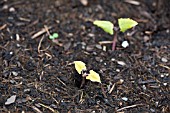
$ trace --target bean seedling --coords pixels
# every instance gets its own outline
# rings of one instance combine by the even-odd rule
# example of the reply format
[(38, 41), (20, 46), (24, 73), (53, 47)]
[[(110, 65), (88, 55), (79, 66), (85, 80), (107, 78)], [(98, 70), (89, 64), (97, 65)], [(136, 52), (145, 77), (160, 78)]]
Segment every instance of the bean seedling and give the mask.
[(120, 28), (120, 31), (124, 33), (126, 31), (131, 28), (136, 26), (138, 23), (135, 21), (129, 18), (122, 18), (118, 19), (118, 21), (119, 29), (116, 27), (114, 27), (113, 23), (112, 23), (109, 21), (101, 20), (97, 20), (93, 22), (93, 24), (103, 29), (105, 32), (110, 34), (111, 35), (115, 34), (114, 35), (114, 36), (112, 44), (112, 50), (114, 51), (116, 46), (117, 38), (117, 34), (119, 30)]

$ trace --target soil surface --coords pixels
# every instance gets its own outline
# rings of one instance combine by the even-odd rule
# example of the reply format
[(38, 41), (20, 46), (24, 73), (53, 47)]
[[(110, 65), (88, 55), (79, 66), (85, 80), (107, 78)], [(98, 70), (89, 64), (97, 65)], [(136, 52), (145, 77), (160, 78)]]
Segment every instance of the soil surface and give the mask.
[[(130, 0), (38, 0), (1, 0), (0, 3), (0, 112), (3, 113), (88, 113), (112, 113), (116, 112), (123, 113), (170, 113), (170, 89), (169, 85), (170, 67), (170, 5), (169, 0), (139, 0), (135, 3)], [(131, 18), (135, 20), (139, 23), (135, 28), (131, 29), (124, 33), (119, 33), (115, 52), (111, 50), (111, 43), (102, 44), (106, 41), (112, 41), (113, 37), (91, 23), (95, 20), (108, 20), (112, 22), (117, 26), (117, 19), (122, 17), (125, 18)], [(81, 75), (78, 75), (72, 63), (77, 60), (85, 62), (88, 69), (92, 69), (100, 74), (102, 84), (96, 83), (86, 80), (84, 85), (81, 89), (80, 86), (82, 80)], [(49, 35), (57, 32), (60, 36), (54, 40), (49, 40)], [(126, 49), (121, 46), (123, 41), (128, 41), (129, 45)]]

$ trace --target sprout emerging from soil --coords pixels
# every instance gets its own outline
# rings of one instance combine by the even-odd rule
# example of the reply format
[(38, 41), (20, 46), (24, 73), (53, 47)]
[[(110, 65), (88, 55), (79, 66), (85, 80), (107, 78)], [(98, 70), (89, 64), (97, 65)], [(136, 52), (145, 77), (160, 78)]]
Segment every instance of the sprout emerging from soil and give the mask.
[(138, 23), (135, 21), (129, 18), (122, 18), (118, 19), (118, 21), (119, 29), (115, 27), (114, 27), (113, 23), (112, 23), (109, 21), (101, 20), (97, 20), (93, 22), (93, 24), (103, 29), (105, 32), (111, 34), (109, 35), (114, 35), (113, 41), (112, 44), (112, 50), (114, 51), (116, 46), (117, 38), (117, 33), (119, 30), (120, 28), (120, 31), (124, 33), (126, 31), (131, 28), (136, 26)]
[(83, 79), (82, 78), (82, 82), (81, 86), (83, 86), (85, 81), (85, 79), (87, 79), (93, 82), (97, 82), (101, 83), (100, 77), (98, 73), (92, 70), (88, 71), (87, 72), (86, 64), (84, 62), (80, 61), (74, 61), (76, 71), (81, 75)]
[(54, 39), (58, 38), (59, 37), (58, 33), (54, 33), (51, 35), (49, 35), (49, 39), (53, 40)]

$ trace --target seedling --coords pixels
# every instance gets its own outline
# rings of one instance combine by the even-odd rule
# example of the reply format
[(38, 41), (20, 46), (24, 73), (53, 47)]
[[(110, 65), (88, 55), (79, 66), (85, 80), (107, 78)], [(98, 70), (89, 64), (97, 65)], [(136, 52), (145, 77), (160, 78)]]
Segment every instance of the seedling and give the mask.
[(84, 62), (80, 61), (74, 61), (76, 71), (77, 71), (79, 75), (81, 75), (83, 79), (82, 80), (81, 86), (79, 87), (82, 87), (84, 85), (85, 81), (85, 79), (87, 79), (93, 82), (97, 82), (101, 83), (100, 77), (99, 74), (92, 70), (88, 71), (87, 72), (86, 64)]
[(120, 31), (124, 33), (126, 31), (131, 28), (136, 26), (138, 23), (135, 21), (129, 18), (121, 18), (119, 19), (118, 20), (119, 29), (116, 27), (114, 27), (113, 23), (109, 22), (111, 21), (98, 20), (94, 21), (93, 24), (103, 29), (105, 32), (111, 34), (109, 35), (114, 35), (112, 43), (112, 50), (114, 51), (116, 46), (117, 38), (117, 34), (120, 28)]
[(54, 39), (58, 38), (59, 34), (58, 36), (58, 33), (54, 33), (51, 35), (49, 35), (49, 39), (53, 40)]

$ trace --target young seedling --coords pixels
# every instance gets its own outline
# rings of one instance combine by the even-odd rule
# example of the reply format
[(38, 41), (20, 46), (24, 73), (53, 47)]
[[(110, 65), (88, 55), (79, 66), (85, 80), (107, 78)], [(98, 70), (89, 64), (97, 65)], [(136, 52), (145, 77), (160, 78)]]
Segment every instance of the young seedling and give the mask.
[(135, 21), (129, 18), (121, 18), (117, 20), (119, 21), (118, 22), (119, 28), (115, 27), (114, 27), (113, 23), (109, 22), (111, 21), (98, 20), (94, 21), (93, 24), (103, 29), (105, 32), (110, 34), (111, 35), (115, 34), (114, 35), (112, 43), (112, 50), (114, 51), (116, 46), (117, 38), (117, 34), (120, 28), (120, 31), (124, 33), (126, 31), (131, 28), (136, 26), (138, 23)]
[(87, 72), (86, 64), (84, 62), (80, 61), (74, 61), (76, 72), (77, 70), (78, 74), (82, 76), (82, 80), (80, 88), (81, 87), (85, 84), (85, 79), (87, 79), (93, 82), (97, 82), (101, 83), (101, 82), (99, 74), (92, 70), (88, 71)]
[(59, 34), (58, 36), (58, 33), (54, 33), (51, 35), (49, 35), (49, 39), (53, 40), (54, 39), (58, 38)]

